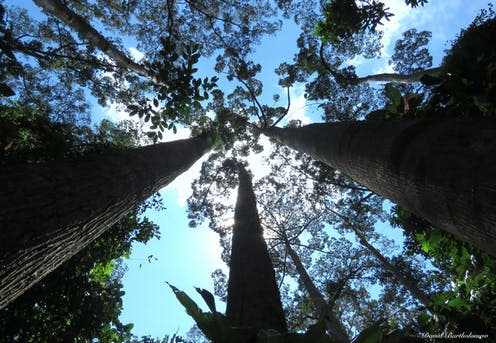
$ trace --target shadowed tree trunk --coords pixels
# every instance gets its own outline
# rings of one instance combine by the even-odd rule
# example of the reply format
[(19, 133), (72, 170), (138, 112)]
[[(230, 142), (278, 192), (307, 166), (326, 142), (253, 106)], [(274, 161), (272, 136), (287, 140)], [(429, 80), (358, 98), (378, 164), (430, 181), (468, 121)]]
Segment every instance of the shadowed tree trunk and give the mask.
[(325, 323), (331, 337), (338, 339), (344, 342), (349, 342), (350, 340), (344, 327), (341, 322), (332, 311), (328, 304), (311, 279), (301, 261), (297, 253), (292, 248), (288, 240), (285, 238), (285, 247), (293, 262), (299, 275), (300, 281), (304, 286), (319, 315), (325, 315)]
[(0, 309), (5, 306), (42, 278), (78, 252), (103, 233), (106, 229), (186, 170), (199, 158), (211, 148), (213, 143), (210, 135), (205, 134), (199, 137), (142, 147), (92, 155), (78, 160), (66, 160), (47, 163), (4, 167), (0, 169), (0, 291)]
[(234, 327), (250, 327), (260, 329), (274, 329), (280, 332), (286, 332), (287, 328), (279, 292), (275, 279), (275, 274), (263, 235), (263, 230), (261, 226), (256, 205), (256, 201), (251, 182), (251, 178), (243, 166), (239, 166), (239, 184), (237, 200), (235, 210), (235, 220), (233, 232), (227, 300), (226, 316)]
[(141, 65), (134, 62), (130, 59), (114, 45), (88, 23), (86, 20), (70, 9), (60, 0), (33, 0), (40, 8), (58, 18), (78, 33), (81, 39), (85, 40), (108, 56), (119, 65), (124, 68), (146, 77), (154, 83), (158, 85), (158, 81), (156, 78), (151, 72)]
[(306, 153), (338, 170), (377, 193), (431, 222), (435, 226), (453, 234), (463, 240), (471, 243), (496, 257), (496, 120), (487, 118), (451, 119), (439, 119), (379, 120), (317, 124), (313, 124), (297, 128), (268, 128), (263, 133), (297, 150)]

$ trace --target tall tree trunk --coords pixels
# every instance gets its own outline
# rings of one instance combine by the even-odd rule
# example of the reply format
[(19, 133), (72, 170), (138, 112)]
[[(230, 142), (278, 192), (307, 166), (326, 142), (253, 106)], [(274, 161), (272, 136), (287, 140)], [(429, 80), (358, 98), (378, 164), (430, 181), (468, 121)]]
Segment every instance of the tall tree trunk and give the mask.
[(309, 295), (311, 300), (316, 308), (319, 315), (324, 315), (326, 326), (331, 336), (344, 342), (349, 342), (350, 339), (342, 323), (335, 315), (311, 279), (301, 261), (297, 253), (292, 248), (288, 240), (285, 240), (285, 246), (288, 253), (293, 261), (300, 278), (300, 282), (302, 282)]
[(203, 135), (199, 137), (131, 149), (92, 155), (78, 160), (56, 161), (44, 164), (37, 164), (2, 167), (0, 171), (0, 293), (0, 308), (4, 307), (38, 281), (82, 249), (99, 236), (109, 227), (187, 169), (199, 158), (210, 149), (213, 143), (210, 135)]
[(158, 80), (156, 78), (151, 72), (141, 65), (134, 62), (130, 59), (114, 45), (88, 23), (86, 20), (70, 9), (60, 0), (34, 0), (35, 3), (46, 12), (51, 14), (58, 18), (77, 32), (81, 39), (87, 40), (92, 45), (100, 50), (122, 67), (141, 75), (151, 80), (153, 83), (158, 84)]
[(350, 83), (357, 84), (371, 82), (387, 82), (406, 83), (410, 83), (419, 82), (424, 75), (435, 76), (439, 74), (441, 70), (440, 66), (433, 68), (417, 71), (411, 74), (384, 73), (379, 74), (375, 74), (356, 78)]
[(272, 127), (265, 130), (265, 134), (299, 151), (304, 152), (340, 171), (377, 193), (431, 222), (435, 226), (445, 230), (495, 256), (496, 248), (496, 120), (486, 118), (462, 118), (444, 119), (379, 120), (317, 124), (313, 124), (298, 128), (280, 128)]
[(251, 327), (259, 329), (274, 329), (280, 332), (286, 332), (287, 328), (284, 314), (275, 278), (275, 274), (263, 235), (263, 230), (260, 223), (250, 176), (244, 168), (239, 166), (239, 186), (235, 212), (229, 275), (226, 315), (232, 325), (240, 327)]

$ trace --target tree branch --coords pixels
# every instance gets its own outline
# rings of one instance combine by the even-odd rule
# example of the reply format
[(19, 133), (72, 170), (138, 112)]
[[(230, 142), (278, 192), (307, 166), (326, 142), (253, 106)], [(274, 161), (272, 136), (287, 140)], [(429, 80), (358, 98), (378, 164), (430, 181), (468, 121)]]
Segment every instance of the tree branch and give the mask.
[(116, 62), (120, 66), (132, 71), (145, 77), (152, 81), (155, 84), (159, 84), (158, 80), (152, 72), (151, 72), (141, 65), (136, 63), (130, 59), (114, 45), (88, 23), (87, 23), (85, 19), (70, 9), (60, 0), (33, 0), (37, 5), (47, 12), (58, 18), (78, 33), (80, 37), (85, 39), (91, 44), (99, 49)]
[(291, 88), (287, 87), (287, 107), (283, 115), (280, 116), (274, 124), (272, 124), (272, 126), (276, 126), (288, 113), (290, 108), (290, 89)]

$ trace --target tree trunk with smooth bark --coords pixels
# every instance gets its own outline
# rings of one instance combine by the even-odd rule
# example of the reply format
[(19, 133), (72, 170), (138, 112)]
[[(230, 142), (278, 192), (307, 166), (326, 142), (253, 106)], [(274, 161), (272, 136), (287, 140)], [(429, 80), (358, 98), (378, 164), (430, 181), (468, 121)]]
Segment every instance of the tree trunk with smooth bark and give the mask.
[(106, 229), (189, 168), (192, 164), (212, 147), (213, 141), (210, 135), (205, 134), (199, 137), (148, 146), (92, 155), (76, 160), (55, 161), (44, 164), (32, 164), (4, 167), (0, 169), (0, 292), (0, 308), (4, 307), (30, 287), (101, 235)]
[(387, 73), (375, 74), (356, 78), (350, 83), (356, 84), (372, 82), (391, 82), (407, 84), (412, 83), (419, 82), (424, 75), (432, 76), (436, 76), (440, 73), (441, 69), (439, 66), (434, 68), (426, 69), (422, 70), (409, 74)]
[(368, 121), (313, 124), (297, 128), (283, 128), (272, 127), (265, 130), (265, 134), (301, 152), (306, 153), (338, 170), (382, 196), (429, 221), (435, 226), (453, 234), (459, 238), (476, 246), (496, 257), (496, 120), (486, 118), (425, 119), (372, 120)]
[(60, 0), (33, 0), (40, 8), (58, 18), (78, 33), (81, 39), (85, 40), (108, 56), (120, 66), (134, 72), (147, 78), (155, 84), (159, 83), (155, 76), (143, 66), (131, 60), (121, 51), (88, 23), (85, 19), (70, 9)]
[(287, 332), (287, 327), (278, 289), (275, 278), (275, 274), (263, 235), (263, 231), (260, 222), (250, 176), (244, 168), (239, 166), (239, 184), (237, 200), (235, 208), (235, 219), (233, 231), (227, 298), (226, 316), (232, 325), (245, 328), (272, 329), (282, 332)]
[(319, 315), (325, 315), (325, 323), (330, 336), (345, 342), (349, 342), (350, 340), (345, 328), (340, 320), (336, 317), (320, 292), (311, 279), (302, 263), (298, 255), (291, 246), (289, 242), (286, 239), (285, 244), (286, 249), (294, 264), (299, 275), (300, 281), (303, 285), (308, 293)]

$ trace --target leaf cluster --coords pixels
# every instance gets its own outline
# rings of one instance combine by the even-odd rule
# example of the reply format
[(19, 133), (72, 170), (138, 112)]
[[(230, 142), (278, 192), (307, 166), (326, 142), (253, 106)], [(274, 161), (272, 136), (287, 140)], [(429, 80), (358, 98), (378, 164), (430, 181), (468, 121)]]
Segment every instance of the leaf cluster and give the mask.
[(406, 254), (421, 254), (427, 256), (435, 267), (443, 272), (443, 276), (450, 284), (449, 289), (445, 289), (433, 298), (433, 311), (438, 314), (437, 319), (438, 323), (430, 316), (421, 317), (421, 324), (434, 326), (449, 323), (459, 330), (492, 331), (496, 329), (494, 310), (494, 302), (496, 291), (496, 260), (487, 254), (465, 242), (459, 240), (452, 235), (431, 226), (428, 222), (397, 206), (393, 210), (392, 222), (394, 226), (402, 228), (406, 239), (404, 249)]
[(129, 116), (137, 115), (146, 122), (151, 121), (151, 131), (147, 135), (155, 142), (163, 137), (163, 131), (170, 128), (175, 134), (177, 130), (175, 123), (190, 125), (193, 121), (193, 112), (202, 109), (201, 102), (209, 98), (209, 92), (215, 88), (218, 77), (206, 78), (195, 78), (194, 74), (199, 70), (194, 66), (200, 61), (200, 46), (196, 44), (178, 46), (171, 37), (161, 37), (162, 47), (158, 52), (156, 61), (144, 64), (156, 74), (160, 84), (154, 86), (157, 96), (150, 102), (148, 98), (141, 99), (135, 104), (128, 104)]
[[(310, 327), (305, 333), (281, 333), (275, 330), (262, 330), (254, 328), (246, 328), (234, 327), (230, 325), (228, 320), (221, 313), (217, 312), (213, 295), (207, 290), (196, 288), (197, 292), (201, 295), (211, 312), (204, 312), (200, 308), (186, 293), (169, 284), (176, 297), (196, 323), (205, 336), (215, 343), (249, 343), (247, 342), (259, 343), (340, 343), (340, 341), (331, 338), (325, 334), (325, 330), (322, 321)], [(378, 323), (360, 332), (361, 333), (352, 341), (356, 343), (384, 343), (415, 342), (417, 341), (408, 336), (407, 331), (396, 331), (386, 334)]]
[(389, 12), (383, 3), (373, 0), (362, 0), (360, 6), (353, 0), (333, 0), (326, 3), (323, 13), (325, 19), (318, 22), (315, 29), (315, 34), (320, 37), (325, 42), (332, 42), (336, 43), (349, 38), (355, 33), (362, 31), (374, 31), (377, 25), (384, 19), (388, 20), (393, 14)]
[[(388, 102), (384, 108), (373, 111), (367, 115), (367, 119), (386, 119), (406, 117), (443, 117), (462, 116), (469, 117), (496, 116), (495, 91), (496, 65), (494, 61), (496, 54), (494, 47), (486, 44), (496, 32), (496, 17), (491, 4), (487, 9), (483, 9), (468, 28), (462, 31), (445, 57), (442, 64), (440, 73), (436, 76), (424, 75), (420, 80), (423, 86), (423, 93), (418, 90), (412, 92), (411, 89), (387, 84), (384, 92)], [(412, 54), (409, 48), (418, 48), (425, 43), (428, 36), (426, 32), (417, 33), (409, 29), (404, 35), (394, 56), (398, 70), (404, 72), (410, 72), (430, 66), (431, 57), (422, 49)], [(419, 61), (419, 65), (412, 63), (404, 64), (408, 61)], [(412, 40), (412, 35), (417, 36), (416, 40)], [(414, 59), (410, 58), (415, 55)]]
[(455, 113), (465, 116), (496, 116), (496, 105), (494, 101), (496, 97), (496, 49), (493, 44), (487, 44), (496, 33), (496, 15), (490, 3), (487, 9), (483, 9), (467, 29), (462, 31), (445, 57), (442, 66), (447, 76), (438, 81), (430, 105), (433, 110), (439, 112), (443, 111)]

